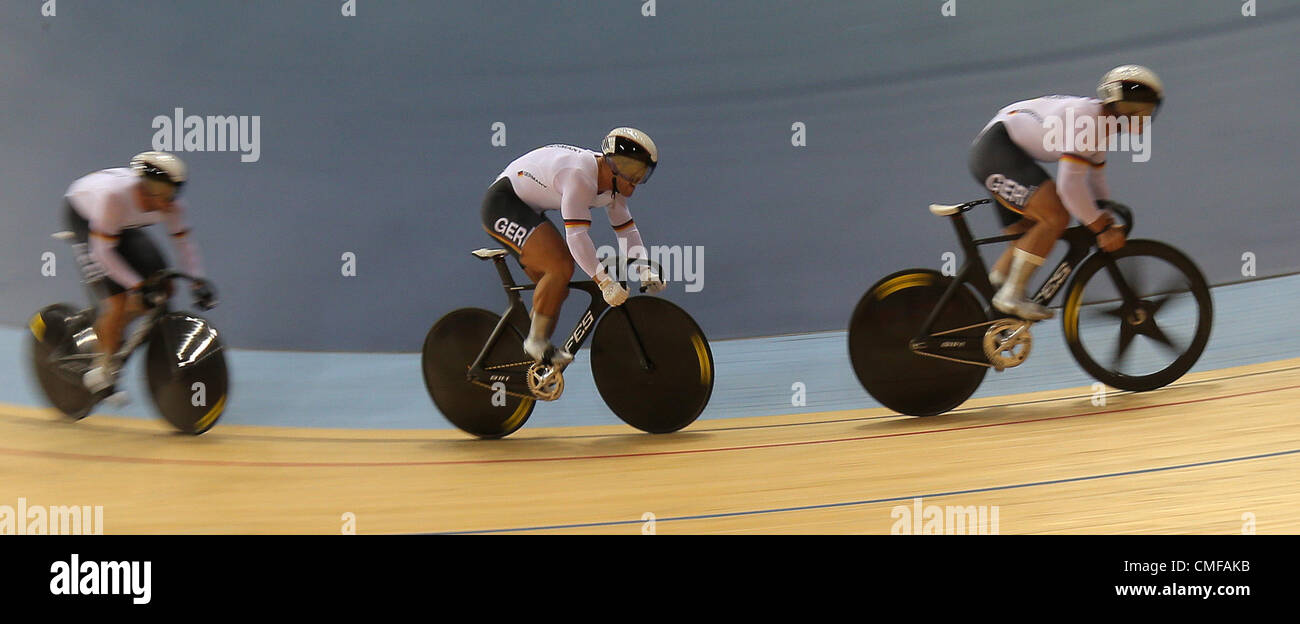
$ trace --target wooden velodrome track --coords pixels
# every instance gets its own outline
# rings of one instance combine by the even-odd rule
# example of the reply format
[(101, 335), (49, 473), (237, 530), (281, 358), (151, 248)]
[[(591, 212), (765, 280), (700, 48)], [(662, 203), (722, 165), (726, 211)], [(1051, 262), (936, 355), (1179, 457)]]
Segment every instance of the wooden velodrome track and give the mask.
[(356, 533), (482, 532), (639, 534), (649, 526), (645, 514), (655, 514), (655, 533), (889, 533), (896, 520), (892, 510), (922, 496), (924, 505), (997, 506), (1000, 533), (1241, 533), (1248, 513), (1258, 533), (1300, 533), (1300, 426), (1300, 359), (1190, 375), (1171, 387), (1145, 394), (1113, 393), (1098, 407), (1089, 388), (980, 400), (939, 418), (907, 418), (879, 409), (788, 416), (700, 421), (677, 435), (652, 436), (621, 427), (548, 428), (536, 420), (505, 441), (476, 441), (454, 431), (368, 431), (222, 426), (197, 439), (171, 433), (159, 422), (101, 416), (68, 423), (51, 410), (0, 406), (0, 504), (91, 505), (102, 505), (104, 533), (341, 533), (346, 513), (354, 514)]

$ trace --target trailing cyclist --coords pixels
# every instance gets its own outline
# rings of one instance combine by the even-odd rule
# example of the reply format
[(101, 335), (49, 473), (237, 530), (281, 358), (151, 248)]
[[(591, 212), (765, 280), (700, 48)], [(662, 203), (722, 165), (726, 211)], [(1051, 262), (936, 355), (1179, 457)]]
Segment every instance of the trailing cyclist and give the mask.
[[(166, 285), (146, 281), (148, 276), (168, 266), (163, 256), (142, 229), (152, 224), (165, 223), (185, 271), (196, 276), (202, 276), (199, 251), (188, 235), (185, 204), (176, 198), (188, 178), (186, 167), (177, 156), (165, 152), (151, 151), (135, 155), (128, 167), (106, 169), (89, 174), (73, 182), (65, 194), (65, 219), (75, 238), (74, 248), (81, 275), (99, 302), (95, 330), (101, 351), (82, 381), (93, 394), (109, 390), (115, 403), (123, 401), (126, 395), (114, 391), (120, 365), (111, 357), (121, 345), (124, 328), (147, 308), (157, 289), (166, 289)], [(194, 301), (203, 309), (210, 309), (217, 303), (211, 287), (204, 279), (193, 284)]]

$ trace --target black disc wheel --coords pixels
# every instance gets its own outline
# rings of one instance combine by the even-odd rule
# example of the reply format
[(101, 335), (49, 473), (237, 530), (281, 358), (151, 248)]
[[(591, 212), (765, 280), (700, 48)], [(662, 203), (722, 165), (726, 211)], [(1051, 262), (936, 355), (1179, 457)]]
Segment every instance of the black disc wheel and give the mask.
[(1085, 371), (1099, 381), (1120, 390), (1147, 391), (1162, 387), (1180, 378), (1195, 364), (1207, 345), (1213, 324), (1213, 306), (1209, 289), (1202, 273), (1186, 255), (1166, 244), (1148, 240), (1130, 240), (1117, 252), (1093, 254), (1080, 266), (1068, 290), (1062, 316), (1065, 337), (1072, 355)]
[(99, 398), (86, 389), (81, 379), (91, 362), (90, 357), (75, 359), (64, 357), (75, 354), (75, 337), (82, 332), (94, 332), (90, 327), (93, 317), (89, 314), (79, 314), (77, 310), (68, 304), (56, 304), (44, 308), (30, 319), (28, 341), (29, 362), (35, 377), (44, 395), (53, 406), (69, 418), (78, 419), (84, 418)]
[[(929, 416), (944, 413), (966, 401), (978, 389), (988, 367), (919, 354), (912, 349), (914, 339), (921, 338), (922, 327), (953, 280), (936, 272), (922, 269), (909, 269), (887, 276), (871, 287), (858, 303), (850, 322), (848, 333), (850, 359), (856, 375), (868, 393), (886, 407), (906, 415)], [(956, 359), (984, 362), (981, 339), (986, 328), (980, 325), (988, 320), (980, 302), (968, 288), (961, 286), (943, 308), (925, 341), (928, 345), (924, 350)], [(946, 331), (975, 326), (952, 334)]]
[(686, 312), (668, 300), (650, 296), (636, 296), (604, 314), (594, 331), (591, 349), (591, 364), (594, 381), (603, 400), (618, 417), (631, 426), (649, 433), (668, 433), (680, 430), (695, 421), (708, 403), (714, 382), (712, 353), (702, 330)]
[[(494, 387), (475, 384), (467, 378), (469, 368), (482, 350), (500, 319), (499, 315), (483, 309), (466, 308), (453, 311), (440, 319), (428, 332), (422, 351), (422, 366), (425, 385), (438, 410), (456, 427), (477, 437), (491, 439), (504, 437), (519, 429), (527, 420), (535, 405), (534, 398), (525, 398), (506, 392), (504, 383)], [(523, 351), (523, 338), (515, 325), (508, 325), (486, 357), (484, 367), (532, 361)]]
[(160, 317), (151, 330), (146, 357), (145, 373), (153, 403), (164, 419), (180, 432), (193, 435), (203, 434), (215, 425), (227, 406), (229, 390), (229, 379), (224, 347), (217, 331), (203, 318), (180, 312), (171, 312)]

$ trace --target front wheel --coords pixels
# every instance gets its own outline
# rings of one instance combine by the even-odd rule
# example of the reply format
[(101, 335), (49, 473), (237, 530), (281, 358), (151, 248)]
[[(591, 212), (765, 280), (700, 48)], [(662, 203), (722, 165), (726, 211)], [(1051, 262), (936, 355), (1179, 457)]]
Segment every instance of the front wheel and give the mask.
[(155, 407), (165, 420), (180, 432), (195, 435), (203, 434), (214, 427), (228, 403), (229, 379), (223, 344), (217, 331), (203, 318), (180, 312), (172, 312), (160, 316), (150, 331), (145, 374)]
[(602, 317), (592, 336), (591, 363), (594, 381), (603, 400), (618, 417), (631, 426), (649, 433), (668, 433), (678, 431), (695, 421), (708, 403), (713, 387), (713, 360), (709, 344), (702, 331), (689, 314), (668, 300), (649, 296), (637, 296), (610, 310)]
[[(467, 379), (469, 369), (487, 342), (500, 319), (499, 315), (483, 309), (462, 308), (445, 315), (428, 332), (422, 351), (422, 366), (425, 385), (438, 410), (456, 427), (477, 437), (489, 439), (505, 437), (520, 428), (527, 420), (535, 405), (535, 400), (506, 392), (504, 382), (495, 388), (476, 384)], [(514, 324), (507, 326), (487, 355), (484, 364), (485, 368), (507, 364), (532, 363), (523, 350), (523, 338)]]
[(1130, 240), (1117, 252), (1094, 254), (1081, 265), (1069, 288), (1062, 315), (1065, 338), (1072, 355), (1084, 370), (1099, 381), (1121, 390), (1148, 391), (1168, 385), (1182, 376), (1195, 364), (1207, 345), (1213, 322), (1213, 305), (1209, 288), (1203, 275), (1190, 258), (1171, 246), (1152, 240)]

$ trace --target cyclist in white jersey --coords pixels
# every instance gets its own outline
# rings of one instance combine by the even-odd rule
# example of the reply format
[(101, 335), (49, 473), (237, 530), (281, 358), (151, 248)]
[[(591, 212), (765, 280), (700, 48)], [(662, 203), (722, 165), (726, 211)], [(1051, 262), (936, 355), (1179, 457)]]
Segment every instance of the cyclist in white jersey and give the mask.
[[(1023, 234), (995, 264), (988, 279), (1000, 288), (992, 303), (998, 310), (1030, 321), (1051, 318), (1052, 312), (1042, 305), (1027, 300), (1025, 286), (1031, 274), (1040, 266), (1073, 217), (1097, 234), (1099, 248), (1111, 252), (1125, 245), (1125, 235), (1105, 207), (1111, 196), (1104, 176), (1105, 152), (1111, 137), (1106, 130), (1119, 127), (1140, 134), (1155, 114), (1163, 98), (1163, 86), (1154, 72), (1142, 66), (1126, 65), (1108, 71), (1098, 86), (1098, 98), (1054, 95), (1018, 102), (1002, 108), (973, 142), (969, 160), (970, 171), (996, 201), (1007, 234)], [(1095, 132), (1090, 142), (1076, 140), (1082, 118), (1091, 118)], [(1058, 162), (1056, 182), (1037, 162)], [(1128, 118), (1128, 127), (1115, 123), (1119, 118)], [(1067, 141), (1063, 134), (1076, 135)]]
[[(626, 204), (638, 185), (647, 182), (658, 162), (657, 148), (646, 134), (634, 128), (616, 128), (603, 139), (601, 153), (559, 143), (538, 148), (509, 163), (489, 189), (482, 205), (482, 224), (489, 235), (506, 246), (537, 286), (534, 292), (531, 327), (523, 347), (530, 357), (559, 366), (568, 365), (573, 356), (549, 342), (576, 264), (600, 286), (604, 299), (612, 306), (621, 305), (629, 295), (623, 285), (608, 274), (598, 260), (594, 243), (589, 234), (592, 208), (604, 207), (615, 232), (628, 251), (629, 259), (645, 257), (645, 247)], [(649, 292), (660, 292), (665, 285), (655, 272), (643, 269), (639, 277)], [(559, 210), (566, 226), (564, 236), (544, 213), (549, 210)]]
[[(114, 388), (118, 371), (110, 356), (120, 347), (125, 326), (145, 309), (148, 297), (141, 297), (145, 289), (166, 287), (145, 281), (151, 274), (168, 266), (162, 255), (141, 228), (158, 223), (165, 223), (185, 272), (201, 278), (202, 272), (198, 249), (188, 236), (184, 204), (175, 197), (187, 179), (186, 167), (176, 156), (163, 152), (145, 152), (133, 158), (129, 168), (111, 168), (91, 173), (73, 182), (65, 194), (65, 219), (75, 238), (74, 247), (79, 267), (92, 292), (101, 299), (95, 328), (101, 352), (83, 380), (92, 393)], [(217, 302), (209, 283), (200, 279), (193, 284), (195, 302), (207, 310)], [(116, 401), (121, 401), (125, 395), (114, 393)]]

